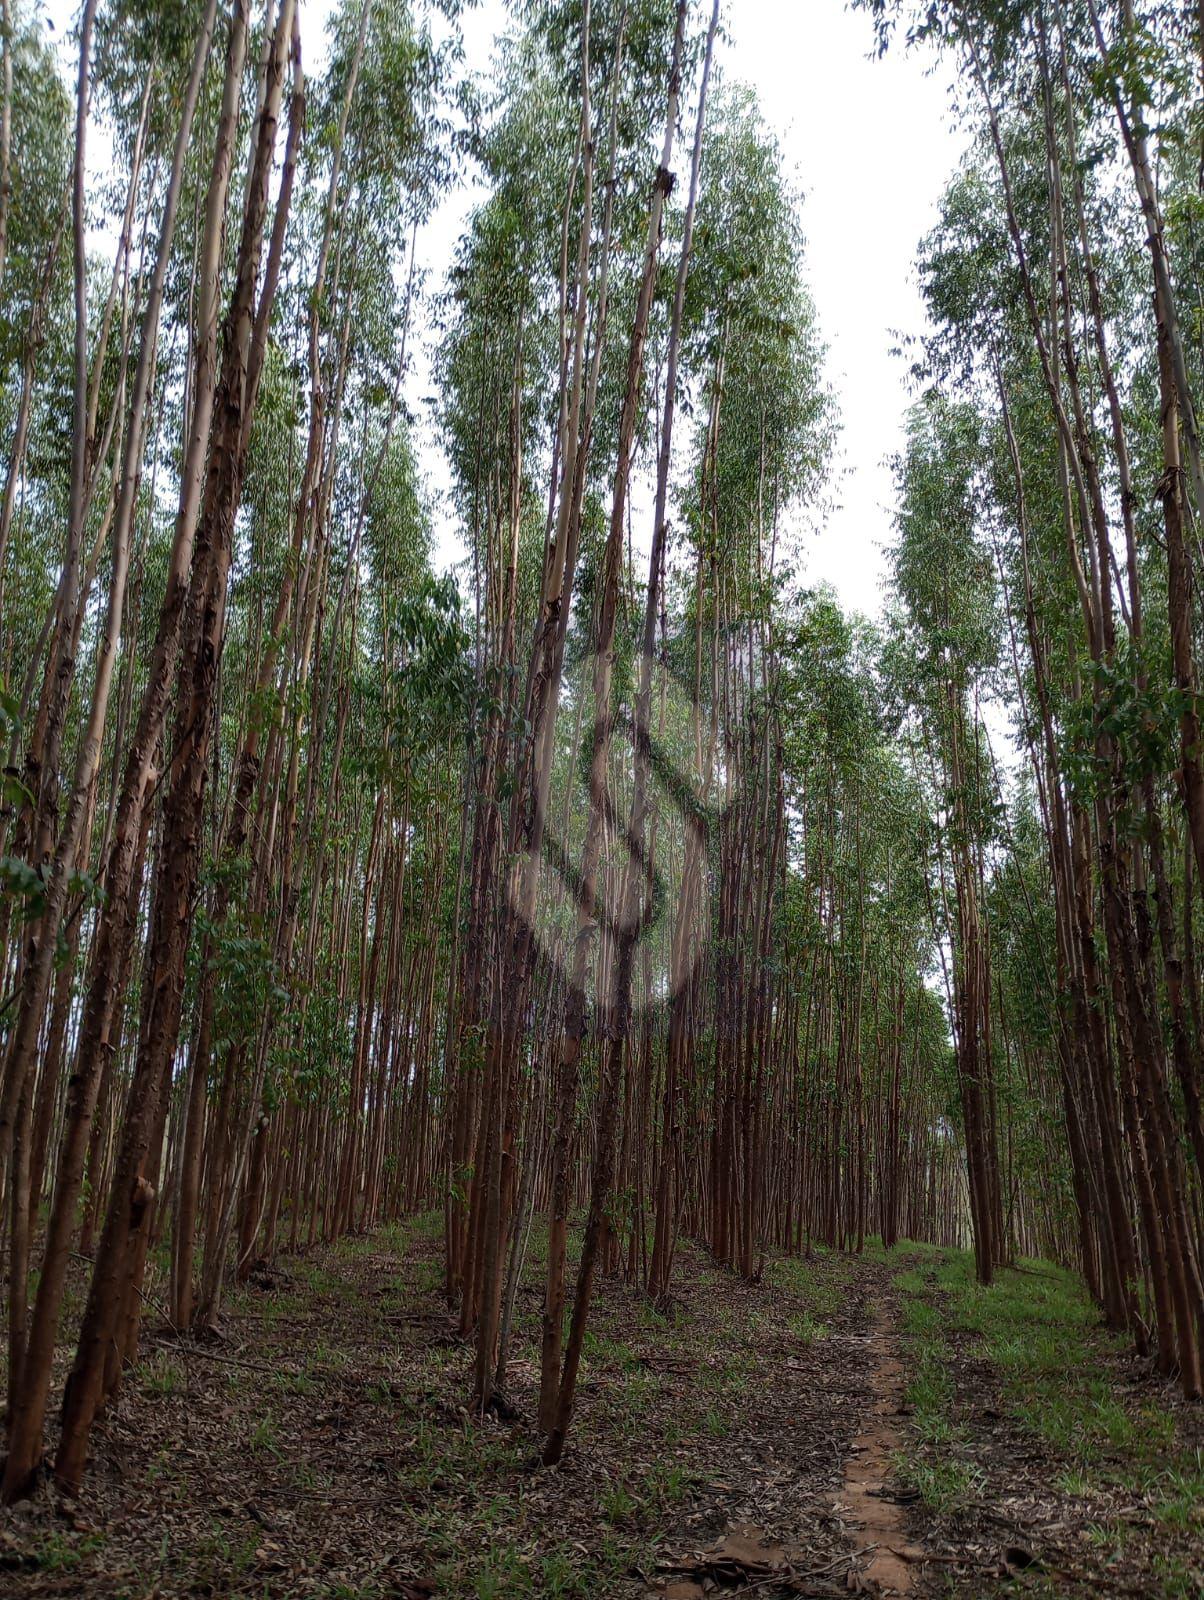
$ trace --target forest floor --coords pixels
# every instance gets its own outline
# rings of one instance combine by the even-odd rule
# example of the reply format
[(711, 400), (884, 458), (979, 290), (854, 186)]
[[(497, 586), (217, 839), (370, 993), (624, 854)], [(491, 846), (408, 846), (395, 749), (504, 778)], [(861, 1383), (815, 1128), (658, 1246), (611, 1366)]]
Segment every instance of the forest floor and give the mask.
[(142, 1358), (94, 1439), (96, 1455), (81, 1499), (67, 1503), (50, 1486), (0, 1518), (0, 1594), (7, 1596), (246, 1596), (356, 1600), (543, 1600), (866, 1594), (1198, 1595), (1204, 1592), (1204, 1418), (1106, 1335), (1069, 1277), (1041, 1264), (1026, 1264), (979, 1291), (967, 1256), (917, 1247), (769, 1262), (762, 1284), (746, 1285), (683, 1244), (669, 1316), (617, 1281), (605, 1281), (589, 1338), (574, 1430), (561, 1468), (534, 1465), (531, 1426), (537, 1394), (541, 1248), (533, 1237), (519, 1303), (508, 1394), (519, 1420), (472, 1419), (463, 1408), (472, 1356), (449, 1321), (441, 1296), (440, 1220), (432, 1216), (286, 1261), (236, 1293), (215, 1346), (183, 1344), (149, 1317)]

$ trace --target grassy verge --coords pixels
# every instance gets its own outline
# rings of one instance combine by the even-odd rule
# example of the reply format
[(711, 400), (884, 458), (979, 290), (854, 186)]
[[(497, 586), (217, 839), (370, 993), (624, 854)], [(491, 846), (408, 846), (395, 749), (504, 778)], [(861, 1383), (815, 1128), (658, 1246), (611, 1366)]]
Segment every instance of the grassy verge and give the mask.
[(905, 1398), (910, 1409), (910, 1442), (895, 1464), (899, 1479), (918, 1494), (926, 1505), (938, 1511), (950, 1508), (975, 1488), (977, 1476), (966, 1451), (965, 1431), (957, 1421), (950, 1349), (945, 1336), (946, 1322), (936, 1286), (937, 1267), (917, 1265), (897, 1274), (894, 1282), (904, 1295), (902, 1322), (910, 1374)]
[[(1026, 1262), (1000, 1273), (988, 1289), (977, 1285), (971, 1254), (951, 1251), (915, 1259), (894, 1277), (903, 1299), (902, 1324), (909, 1367), (912, 1444), (899, 1462), (901, 1475), (938, 1514), (979, 1497), (1001, 1464), (990, 1448), (991, 1418), (1000, 1418), (1015, 1436), (1031, 1441), (1029, 1488), (1036, 1471), (1052, 1495), (1061, 1497), (1103, 1565), (1122, 1561), (1141, 1543), (1159, 1576), (1159, 1594), (1199, 1594), (1198, 1556), (1204, 1534), (1204, 1453), (1189, 1437), (1198, 1431), (1170, 1390), (1150, 1380), (1133, 1382), (1123, 1343), (1100, 1325), (1097, 1311), (1073, 1276), (1045, 1262)], [(988, 1402), (970, 1364), (986, 1362), (999, 1400)]]

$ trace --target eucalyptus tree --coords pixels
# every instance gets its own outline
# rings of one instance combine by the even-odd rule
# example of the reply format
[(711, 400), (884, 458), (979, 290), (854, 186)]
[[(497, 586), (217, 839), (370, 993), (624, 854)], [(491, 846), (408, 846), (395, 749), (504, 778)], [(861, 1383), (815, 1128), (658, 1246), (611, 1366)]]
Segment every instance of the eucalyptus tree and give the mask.
[[(287, 885), (269, 944), (281, 979), (287, 981), (296, 929), (296, 909), (318, 790), (305, 774), (304, 699), (308, 691), (317, 724), (327, 693), (307, 687), (325, 661), (319, 625), (331, 568), (336, 519), (346, 518), (348, 549), (334, 621), (336, 652), (346, 613), (345, 594), (368, 519), (367, 506), (393, 449), (414, 273), (413, 234), (433, 203), (445, 170), (434, 112), (444, 66), (427, 30), (415, 23), (406, 5), (346, 7), (332, 19), (332, 55), (317, 109), (321, 133), (306, 163), (302, 204), (312, 211), (312, 233), (293, 244), (298, 293), (309, 270), (305, 309), (292, 326), (305, 329), (303, 360), (308, 388), (306, 431), (295, 443), (297, 466), (284, 491), (285, 539), (271, 613), (259, 625), (258, 656), (245, 659), (246, 701), (231, 771), (229, 811), (216, 845), (209, 940), (226, 921), (236, 880), (244, 912), (260, 917), (277, 871)], [(210, 1326), (216, 1318), (235, 1207), (252, 1149), (262, 1157), (269, 1139), (261, 1104), (271, 1045), (272, 1024), (266, 1022), (257, 1039), (224, 1051), (218, 1096), (223, 1124), (220, 1191), (207, 1225), (203, 1284), (194, 1315)], [(187, 1178), (175, 1216), (175, 1314), (181, 1325), (193, 1314), (191, 1274), (194, 1193), (205, 1132), (203, 1091), (209, 1071), (216, 972), (202, 961), (198, 1048), (192, 1053), (182, 1158)], [(349, 463), (341, 446), (344, 428), (358, 420), (361, 442), (368, 434), (367, 398), (376, 406), (382, 391), (391, 395), (371, 465)], [(281, 819), (273, 833), (282, 853), (257, 848), (250, 833), (265, 771), (278, 774), (271, 804)], [(235, 1094), (248, 1053), (253, 1062), (249, 1085)], [(314, 771), (317, 731), (311, 723), (308, 771)], [(275, 540), (265, 533), (260, 547), (274, 563)], [(344, 1190), (350, 1182), (349, 1151), (344, 1161)]]
[[(1196, 1391), (1201, 1150), (1197, 736), (1197, 328), (1184, 314), (1200, 272), (1191, 160), (1194, 29), (1179, 14), (1080, 0), (926, 7), (911, 22), (956, 49), (978, 136), (919, 258), (931, 322), (899, 485), (894, 609), (883, 632), (799, 584), (835, 438), (794, 179), (750, 92), (712, 72), (721, 7), (676, 0), (521, 0), (487, 86), (459, 77), (458, 4), (346, 0), (332, 12), (324, 71), (306, 83), (295, 0), (226, 8), (96, 0), (82, 10), (74, 100), (22, 5), (6, 8), (0, 81), (0, 424), (10, 445), (0, 512), (0, 735), (4, 740), (0, 1140), (9, 1216), (10, 1432), (4, 1495), (36, 1480), (69, 1260), (92, 1258), (55, 1468), (78, 1486), (93, 1422), (137, 1351), (143, 1303), (161, 1287), (180, 1338), (216, 1330), (226, 1287), (265, 1259), (441, 1203), (448, 1303), (474, 1345), (474, 1404), (502, 1412), (532, 1220), (548, 1215), (538, 1430), (548, 1462), (566, 1449), (598, 1276), (618, 1272), (663, 1303), (684, 1234), (752, 1281), (770, 1252), (921, 1236), (977, 1245), (981, 1277), (1016, 1250), (1076, 1254), (1107, 1315)], [(432, 295), (422, 236), (462, 156), (482, 182), (446, 280)], [(411, 365), (424, 314), (435, 328), (432, 406), (415, 406)], [(458, 527), (467, 556), (454, 575), (436, 576), (441, 517)], [(424, 481), (432, 441), (451, 469), (444, 499)], [(576, 1211), (585, 1230), (570, 1311), (568, 1247)], [(86, 156), (103, 129), (112, 169), (95, 183)], [(1024, 776), (1001, 758), (1009, 713)]]
[[(270, 317), (280, 250), (268, 248), (265, 281), (260, 287), (276, 132), (292, 61), (299, 72), (292, 0), (283, 0), (262, 52), (258, 101), (231, 302), (226, 317), (220, 370), (214, 394), (213, 427), (194, 542), (188, 598), (180, 634), (172, 760), (163, 807), (163, 847), (156, 865), (149, 950), (150, 986), (110, 1195), (72, 1371), (66, 1390), (56, 1472), (68, 1485), (80, 1482), (93, 1417), (121, 1374), (113, 1359), (130, 1354), (155, 1191), (146, 1167), (156, 1171), (173, 1057), (180, 1021), (184, 969), (190, 937), (218, 663), (224, 635), (227, 581), (245, 458), (245, 434), (254, 411), (263, 353), (252, 338), (258, 317)], [(272, 243), (282, 237), (291, 185), (291, 152), (284, 164)]]
[[(565, 647), (569, 627), (587, 487), (598, 467), (593, 435), (608, 325), (613, 246), (640, 248), (616, 229), (626, 213), (620, 188), (608, 182), (602, 204), (595, 206), (599, 150), (611, 178), (622, 170), (619, 157), (630, 147), (641, 171), (646, 127), (630, 117), (639, 97), (671, 74), (664, 48), (674, 12), (660, 5), (600, 9), (596, 26), (588, 4), (576, 17), (534, 7), (526, 48), (543, 54), (552, 67), (552, 107), (576, 106), (578, 133), (568, 144), (558, 248), (536, 281), (554, 285), (550, 308), (558, 331), (558, 384), (550, 454), (551, 472), (540, 596), (522, 700), (523, 732), (512, 753), (508, 783), (511, 797), (498, 883), (501, 916), (493, 941), (498, 963), (484, 1031), (485, 1059), (475, 1139), (462, 1120), (464, 1143), (452, 1162), (462, 1165), (466, 1148), (475, 1146), (465, 1245), (448, 1244), (452, 1278), (463, 1272), (462, 1325), (477, 1323), (477, 1404), (490, 1402), (504, 1271), (516, 1185), (516, 1134), (523, 1032), (537, 951), (535, 932)], [(592, 100), (596, 61), (621, 61), (630, 38), (636, 71), (612, 74), (609, 104)], [(512, 551), (521, 525), (520, 469), (516, 461), (509, 468), (508, 526)], [(637, 402), (627, 400), (616, 443), (625, 487)], [(530, 123), (503, 118), (500, 140), (491, 147), (503, 157), (521, 148)], [(632, 349), (641, 349), (650, 304), (635, 310)], [(632, 359), (625, 394), (638, 396), (643, 362)], [(511, 427), (510, 438), (521, 445), (521, 427)], [(455, 1206), (449, 1209), (449, 1227), (458, 1226)], [(596, 122), (607, 128), (605, 143), (596, 134)], [(518, 420), (518, 389), (509, 414)]]
[(908, 1067), (916, 1075), (904, 1025), (930, 942), (926, 904), (921, 894), (924, 797), (907, 772), (882, 711), (881, 642), (869, 627), (843, 616), (830, 594), (809, 595), (783, 622), (781, 646), (785, 663), (782, 711), (788, 833), (782, 929), (774, 942), (790, 950), (797, 975), (778, 979), (795, 1003), (798, 1059), (789, 1093), (795, 1109), (781, 1117), (795, 1134), (793, 1151), (781, 1160), (792, 1173), (790, 1216), (793, 1227), (860, 1248), (876, 1212), (885, 1242), (897, 1236), (912, 1108)]
[[(208, 59), (216, 7), (204, 13), (189, 66), (175, 138), (158, 244), (142, 313), (141, 340), (132, 385), (119, 475), (115, 469), (110, 587), (90, 707), (78, 745), (68, 806), (50, 857), (50, 829), (54, 816), (59, 736), (72, 679), (78, 636), (74, 611), (81, 599), (78, 542), (85, 516), (89, 448), (95, 437), (96, 411), (89, 379), (84, 224), (86, 98), (91, 75), (92, 19), (86, 11), (81, 32), (73, 208), (76, 336), (73, 442), (68, 548), (60, 580), (54, 678), (47, 676), (42, 698), (46, 709), (39, 759), (45, 763), (35, 839), (48, 863), (45, 899), (23, 967), (17, 1013), (5, 1056), (4, 1103), (16, 1106), (25, 1093), (47, 996), (51, 966), (71, 878), (77, 868), (98, 772), (122, 619), (149, 396), (156, 360), (159, 319), (194, 115)], [(29, 1249), (21, 1234), (28, 1229), (27, 1163), (14, 1165), (13, 1250), (10, 1280), (11, 1368), (20, 1386), (22, 1405), (10, 1408), (10, 1443), (5, 1482), (6, 1495), (21, 1490), (40, 1455), (42, 1418), (82, 1155), (82, 1142), (96, 1073), (78, 1079), (80, 1103), (68, 1121), (69, 1149), (60, 1169), (56, 1217), (47, 1236), (47, 1253), (30, 1344), (37, 1366), (32, 1375), (22, 1371), (26, 1344), (23, 1282)], [(108, 332), (102, 320), (100, 363)]]
[[(777, 635), (796, 509), (817, 494), (826, 469), (833, 418), (822, 378), (814, 312), (801, 276), (802, 240), (796, 204), (778, 148), (746, 91), (736, 88), (719, 96), (703, 158), (695, 268), (686, 290), (696, 299), (686, 343), (700, 381), (691, 496), (685, 507), (694, 545), (694, 697), (710, 704), (710, 732), (697, 751), (703, 793), (711, 792), (722, 814), (712, 843), (716, 890), (703, 912), (711, 924), (715, 995), (709, 1207), (712, 1249), (751, 1276), (757, 1269), (762, 1198), (759, 1192), (760, 1061), (773, 1008), (770, 952), (786, 823), (780, 759), (783, 662)], [(700, 860), (694, 856), (683, 879), (679, 918), (688, 926)], [(679, 1059), (686, 1008), (675, 998), (670, 1011), (669, 1056)]]
[[(43, 363), (60, 368), (65, 255), (62, 249), (69, 159), (69, 104), (52, 53), (32, 18), (17, 6), (5, 15), (4, 62), (7, 150), (3, 155), (3, 308), (0, 311), (3, 435), (8, 443), (0, 519), (0, 603), (6, 600), (6, 646), (12, 653), (0, 665), (15, 713), (20, 697), (14, 695), (13, 669), (27, 652), (16, 653), (22, 636), (14, 619), (40, 619), (48, 597), (37, 594), (38, 562), (24, 559), (45, 494), (33, 494), (33, 483), (26, 478), (32, 440), (36, 453), (43, 456), (39, 475), (62, 463), (59, 449), (36, 451), (37, 440), (55, 425), (45, 409), (48, 386)], [(24, 535), (11, 556), (20, 576), (14, 586), (5, 575), (19, 506)], [(7, 723), (3, 731), (6, 750), (14, 730)]]
[[(711, 11), (701, 71), (690, 177), (666, 351), (665, 394), (658, 445), (656, 494), (634, 710), (634, 763), (629, 822), (622, 837), (628, 855), (621, 868), (613, 974), (606, 993), (597, 1149), (570, 1332), (554, 1408), (550, 1406), (545, 1462), (559, 1460), (571, 1415), (598, 1250), (612, 1183), (620, 1075), (629, 1043), (635, 946), (645, 927), (644, 897), (651, 897), (655, 868), (647, 836), (651, 766), (652, 676), (665, 552), (667, 500), (685, 297), (690, 269), (709, 80), (720, 7), (716, 0)], [(635, 423), (640, 405), (641, 365), (655, 283), (680, 78), (686, 6), (679, 9), (662, 155), (654, 185), (643, 277), (632, 338), (605, 561), (605, 586), (598, 617), (593, 693), (596, 723), (590, 769), (590, 805), (578, 893), (578, 922), (561, 1069), (571, 1079), (558, 1093), (558, 1112), (565, 1119), (573, 1097), (573, 1056), (580, 1046), (585, 971), (591, 931), (597, 916), (596, 859), (606, 798), (606, 768), (610, 753), (610, 707), (622, 535)], [(551, 1253), (545, 1320), (543, 1390), (551, 1395), (549, 1366), (554, 1363), (561, 1308)], [(553, 1224), (562, 1254), (565, 1186), (562, 1178)]]
[[(542, 579), (537, 567), (548, 539), (532, 469), (554, 427), (553, 452), (559, 450), (559, 421), (548, 416), (549, 397), (563, 380), (564, 323), (557, 327), (556, 263), (568, 264), (569, 214), (556, 181), (558, 165), (534, 157), (538, 140), (571, 163), (575, 137), (566, 100), (544, 62), (511, 97), (499, 122), (483, 136), (480, 152), (494, 191), (473, 217), (450, 280), (439, 360), (443, 433), (457, 488), (457, 503), (471, 562), (475, 660), (482, 715), (472, 729), (464, 770), (465, 793), (471, 804), (470, 856), (466, 867), (467, 925), (458, 953), (446, 1062), (449, 1097), (445, 1244), (449, 1300), (459, 1301), (465, 1328), (476, 1319), (478, 1260), (472, 1245), (480, 1202), (481, 1074), (484, 1021), (493, 1003), (495, 910), (505, 797), (516, 734), (523, 717), (518, 661), (519, 640), (533, 624)], [(530, 64), (534, 41), (519, 38), (506, 69), (518, 75)]]
[(977, 418), (970, 409), (934, 397), (912, 412), (905, 456), (900, 466), (899, 539), (893, 553), (893, 580), (909, 631), (898, 658), (916, 718), (917, 763), (934, 796), (937, 857), (933, 915), (938, 937), (949, 942), (952, 971), (946, 976), (959, 1075), (977, 1270), (985, 1284), (1004, 1255), (992, 1054), (990, 946), (983, 905), (994, 798), (979, 709), (998, 650), (998, 615), (990, 554), (976, 535), (974, 511), (979, 447)]
[[(982, 279), (992, 337), (974, 353), (966, 300), (955, 292), (945, 308), (967, 351), (964, 375), (997, 422), (1003, 566), (1015, 602), (1017, 691), (1031, 708), (1026, 721), (1060, 905), (1056, 965), (1069, 977), (1080, 1037), (1063, 1048), (1071, 1145), (1078, 1148), (1078, 1193), (1097, 1218), (1082, 1245), (1111, 1319), (1128, 1323), (1144, 1349), (1150, 1332), (1136, 1292), (1139, 1269), (1150, 1278), (1157, 1360), (1199, 1393), (1200, 1246), (1189, 1196), (1199, 1177), (1199, 1012), (1192, 1012), (1182, 950), (1193, 943), (1198, 916), (1200, 772), (1196, 671), (1200, 621), (1190, 586), (1198, 555), (1185, 536), (1190, 504), (1201, 502), (1194, 382), (1181, 323), (1173, 236), (1164, 217), (1185, 177), (1178, 151), (1190, 123), (1197, 40), (1196, 24), (1157, 9), (1092, 4), (1083, 6), (937, 7), (910, 18), (914, 32), (935, 37), (955, 52), (982, 123), (984, 194), (992, 223), (951, 236), (935, 281), (973, 280), (965, 235), (993, 231), (1013, 293), (1000, 296)], [(1060, 617), (1043, 605), (1051, 580), (1075, 605)], [(874, 7), (885, 29), (906, 8)], [(1132, 293), (1143, 278), (1153, 317)], [(1164, 150), (1164, 183), (1156, 187), (1153, 163)], [(1194, 1170), (1184, 1167), (1183, 1130)]]

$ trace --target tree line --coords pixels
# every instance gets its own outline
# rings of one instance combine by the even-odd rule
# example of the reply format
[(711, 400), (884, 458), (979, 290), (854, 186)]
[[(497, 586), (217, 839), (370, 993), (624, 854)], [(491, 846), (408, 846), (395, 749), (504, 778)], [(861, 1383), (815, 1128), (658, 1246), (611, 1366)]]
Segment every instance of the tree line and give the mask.
[[(805, 204), (751, 92), (726, 72), (719, 0), (520, 0), (484, 84), (464, 68), (456, 1), (342, 0), (312, 42), (296, 2), (85, 0), (73, 33), (74, 82), (34, 11), (8, 0), (0, 94), (0, 739), (0, 1142), (9, 1320), (4, 1498), (26, 1494), (44, 1468), (78, 1489), (93, 1428), (133, 1360), (149, 1304), (184, 1338), (213, 1333), (228, 1289), (265, 1261), (426, 1208), (443, 1211), (446, 1303), (470, 1349), (473, 1406), (501, 1411), (531, 1228), (547, 1226), (536, 1433), (548, 1464), (566, 1449), (599, 1274), (620, 1274), (665, 1305), (683, 1237), (751, 1280), (771, 1254), (912, 1238), (973, 1245), (981, 1280), (1021, 1253), (1077, 1262), (1108, 1319), (1200, 1393), (1200, 885), (1204, 815), (1197, 695), (1199, 508), (1200, 21), (1190, 8), (870, 4), (882, 47), (931, 38), (950, 55), (974, 141), (919, 257), (932, 328), (916, 358), (884, 622), (846, 615), (830, 590), (806, 585), (806, 530), (830, 501), (838, 422), (806, 275)], [(482, 190), (449, 264), (427, 261), (424, 229), (467, 172)], [(453, 530), (464, 559), (437, 571)]]

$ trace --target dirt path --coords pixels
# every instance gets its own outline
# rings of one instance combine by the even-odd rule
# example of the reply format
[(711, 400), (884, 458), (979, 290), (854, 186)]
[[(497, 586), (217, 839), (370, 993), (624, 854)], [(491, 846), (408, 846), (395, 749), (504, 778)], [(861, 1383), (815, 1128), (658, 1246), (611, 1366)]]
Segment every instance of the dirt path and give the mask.
[[(922, 1548), (908, 1540), (905, 1506), (915, 1495), (897, 1496), (890, 1487), (897, 1456), (905, 1447), (906, 1428), (902, 1421), (906, 1377), (897, 1334), (898, 1309), (889, 1274), (874, 1263), (862, 1261), (847, 1281), (844, 1302), (831, 1327), (805, 1352), (811, 1424), (830, 1453), (792, 1453), (796, 1485), (792, 1523), (779, 1516), (769, 1532), (763, 1522), (733, 1522), (712, 1546), (672, 1565), (672, 1575), (647, 1593), (662, 1600), (694, 1600), (727, 1594), (810, 1595), (856, 1593), (889, 1596), (924, 1594)], [(781, 1350), (776, 1379), (785, 1389), (791, 1369), (804, 1353), (796, 1343)]]
[(845, 1465), (844, 1482), (832, 1501), (835, 1513), (848, 1521), (848, 1531), (858, 1558), (855, 1571), (860, 1583), (872, 1593), (899, 1595), (912, 1593), (915, 1565), (922, 1553), (906, 1539), (903, 1509), (888, 1487), (902, 1439), (897, 1422), (903, 1402), (904, 1374), (894, 1335), (893, 1318), (880, 1302), (874, 1309), (870, 1331), (863, 1338), (873, 1399), (861, 1432), (853, 1440)]

